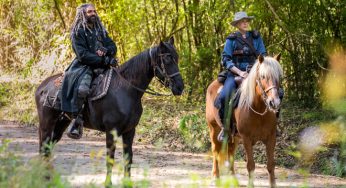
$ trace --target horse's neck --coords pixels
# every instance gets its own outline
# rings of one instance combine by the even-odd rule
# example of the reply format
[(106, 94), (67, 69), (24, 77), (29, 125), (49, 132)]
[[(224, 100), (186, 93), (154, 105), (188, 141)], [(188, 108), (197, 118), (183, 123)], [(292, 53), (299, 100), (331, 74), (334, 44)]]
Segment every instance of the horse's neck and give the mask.
[(147, 89), (154, 76), (153, 75), (151, 72), (152, 68), (150, 65), (149, 70), (146, 71), (145, 74), (141, 73), (137, 74), (139, 75), (138, 80), (137, 80), (132, 84), (134, 84), (138, 87), (145, 90), (146, 89)]
[[(147, 65), (140, 68), (136, 67), (134, 70), (136, 71), (131, 72), (131, 75), (127, 75), (123, 77), (134, 86), (136, 87), (144, 90), (148, 88), (148, 86), (153, 78), (154, 76), (153, 72), (153, 68), (149, 59), (145, 62), (142, 62), (146, 64)], [(126, 69), (133, 68), (133, 66), (139, 66), (135, 64), (127, 66), (129, 67)]]

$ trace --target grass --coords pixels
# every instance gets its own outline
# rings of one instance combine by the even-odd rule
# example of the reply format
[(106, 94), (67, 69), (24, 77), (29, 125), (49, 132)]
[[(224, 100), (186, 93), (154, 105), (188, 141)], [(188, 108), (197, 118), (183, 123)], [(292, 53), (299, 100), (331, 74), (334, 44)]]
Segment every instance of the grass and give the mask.
[(2, 139), (0, 146), (0, 187), (25, 188), (29, 188), (33, 187), (38, 188), (45, 188), (49, 187), (62, 188), (67, 188), (71, 186), (68, 183), (62, 179), (59, 173), (58, 173), (50, 167), (50, 162), (39, 158), (33, 158), (26, 162), (23, 162), (23, 160), (10, 151), (9, 146), (10, 140)]

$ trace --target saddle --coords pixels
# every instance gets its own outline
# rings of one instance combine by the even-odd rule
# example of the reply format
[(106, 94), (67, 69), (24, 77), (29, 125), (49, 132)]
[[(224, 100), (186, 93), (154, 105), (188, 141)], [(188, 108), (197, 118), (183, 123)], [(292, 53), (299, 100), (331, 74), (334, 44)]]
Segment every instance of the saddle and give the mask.
[[(91, 89), (90, 93), (87, 97), (88, 100), (94, 101), (102, 98), (107, 94), (112, 76), (114, 71), (111, 67), (110, 69), (102, 70), (103, 71), (97, 70), (94, 75), (96, 75), (95, 76), (91, 84)], [(61, 91), (63, 76), (65, 75), (61, 75), (52, 82), (49, 84), (47, 84), (44, 94), (46, 95), (43, 105), (43, 106), (56, 109), (57, 110), (61, 110)]]

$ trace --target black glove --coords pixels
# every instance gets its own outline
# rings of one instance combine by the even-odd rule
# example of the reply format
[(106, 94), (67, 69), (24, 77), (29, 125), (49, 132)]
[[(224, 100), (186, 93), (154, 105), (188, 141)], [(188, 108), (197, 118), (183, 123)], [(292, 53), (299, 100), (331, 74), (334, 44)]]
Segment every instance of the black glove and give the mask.
[(117, 64), (117, 60), (116, 62), (115, 58), (107, 56), (105, 58), (105, 65), (114, 66), (118, 65)]
[(108, 51), (108, 49), (104, 47), (100, 46), (102, 47), (100, 47), (96, 50), (99, 50), (105, 54), (106, 55)]

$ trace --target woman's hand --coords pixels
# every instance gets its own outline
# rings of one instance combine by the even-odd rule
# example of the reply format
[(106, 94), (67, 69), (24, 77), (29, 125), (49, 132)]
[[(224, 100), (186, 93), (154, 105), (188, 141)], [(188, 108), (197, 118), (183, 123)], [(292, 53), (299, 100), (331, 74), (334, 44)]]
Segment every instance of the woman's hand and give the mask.
[(239, 76), (243, 77), (241, 78), (246, 78), (248, 75), (249, 74), (245, 71), (241, 71), (239, 74)]
[(249, 75), (248, 74), (246, 71), (242, 71), (236, 67), (234, 65), (230, 70), (231, 72), (235, 74), (241, 76), (239, 77), (245, 78)]

